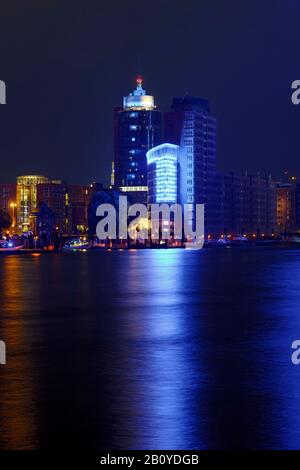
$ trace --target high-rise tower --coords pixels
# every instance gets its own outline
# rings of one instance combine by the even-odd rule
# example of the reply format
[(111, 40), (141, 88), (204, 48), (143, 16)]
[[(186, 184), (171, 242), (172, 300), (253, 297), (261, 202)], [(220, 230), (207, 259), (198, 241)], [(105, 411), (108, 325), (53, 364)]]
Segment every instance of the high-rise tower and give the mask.
[(213, 233), (220, 233), (221, 228), (220, 211), (220, 186), (216, 166), (216, 120), (211, 114), (208, 102), (200, 98), (188, 97), (174, 98), (171, 112), (165, 113), (165, 141), (179, 145), (178, 163), (180, 168), (179, 173), (179, 202), (182, 204), (190, 204), (192, 213), (196, 204), (205, 204), (205, 228), (206, 234)]
[(114, 115), (114, 187), (121, 188), (125, 192), (128, 187), (131, 193), (134, 187), (137, 191), (147, 189), (147, 163), (146, 154), (149, 149), (161, 143), (161, 112), (156, 109), (153, 96), (147, 95), (142, 86), (143, 79), (139, 75), (136, 80), (137, 85), (135, 90), (127, 96), (123, 98), (123, 107), (115, 108)]

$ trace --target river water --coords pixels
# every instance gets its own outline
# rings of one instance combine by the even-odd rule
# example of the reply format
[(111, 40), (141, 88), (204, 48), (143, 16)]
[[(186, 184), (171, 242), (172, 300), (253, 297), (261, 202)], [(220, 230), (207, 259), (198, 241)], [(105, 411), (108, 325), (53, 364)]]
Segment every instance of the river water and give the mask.
[(300, 447), (300, 367), (291, 363), (291, 343), (300, 337), (300, 250), (277, 247), (237, 247), (204, 249), (200, 251), (176, 250), (142, 250), (93, 252), (58, 255), (13, 255), (0, 257), (0, 339), (7, 343), (7, 365), (0, 365), (0, 449), (68, 448), (81, 449), (294, 449)]

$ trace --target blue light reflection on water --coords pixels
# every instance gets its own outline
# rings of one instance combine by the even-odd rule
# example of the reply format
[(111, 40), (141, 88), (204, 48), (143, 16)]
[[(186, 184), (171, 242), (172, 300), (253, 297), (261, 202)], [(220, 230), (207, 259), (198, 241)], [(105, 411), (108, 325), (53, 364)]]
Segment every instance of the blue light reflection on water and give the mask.
[(138, 448), (182, 448), (199, 446), (199, 420), (197, 414), (190, 413), (197, 401), (197, 389), (201, 379), (200, 365), (196, 363), (193, 354), (194, 334), (185, 295), (185, 277), (180, 276), (185, 263), (179, 250), (163, 250), (143, 253), (143, 264), (140, 263), (140, 252), (129, 259), (129, 272), (134, 274), (126, 277), (122, 284), (130, 298), (132, 316), (131, 329), (135, 342), (136, 351), (141, 360), (141, 367), (135, 366), (135, 394), (136, 400), (132, 406), (140, 408), (133, 425), (136, 436), (133, 445)]

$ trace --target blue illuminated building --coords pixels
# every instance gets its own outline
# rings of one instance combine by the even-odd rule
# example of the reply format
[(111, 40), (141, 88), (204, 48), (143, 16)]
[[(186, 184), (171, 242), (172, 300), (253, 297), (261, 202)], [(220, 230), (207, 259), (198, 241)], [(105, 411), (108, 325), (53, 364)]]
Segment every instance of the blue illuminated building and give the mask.
[(176, 203), (178, 196), (177, 177), (178, 179), (178, 152), (179, 146), (173, 144), (165, 143), (151, 149), (147, 152), (148, 174), (148, 200), (150, 204), (155, 203)]
[(165, 113), (165, 120), (164, 124), (165, 132), (165, 140), (174, 144), (179, 145), (178, 158), (179, 167), (178, 190), (179, 196), (177, 201), (181, 204), (191, 204), (191, 219), (194, 220), (194, 212), (195, 204), (205, 204), (205, 228), (206, 234), (218, 234), (221, 230), (221, 203), (220, 178), (217, 172), (216, 165), (216, 118), (210, 113), (209, 103), (204, 99), (186, 96), (182, 98), (174, 98), (172, 107), (172, 111)]
[(136, 81), (137, 83), (136, 89), (130, 94), (123, 98), (123, 107), (115, 108), (114, 121), (114, 159), (112, 184), (123, 192), (127, 192), (128, 187), (132, 195), (136, 189), (136, 192), (147, 192), (147, 162), (146, 155), (147, 151), (161, 143), (161, 112), (156, 109), (153, 96), (147, 95), (142, 86), (142, 78), (139, 76)]

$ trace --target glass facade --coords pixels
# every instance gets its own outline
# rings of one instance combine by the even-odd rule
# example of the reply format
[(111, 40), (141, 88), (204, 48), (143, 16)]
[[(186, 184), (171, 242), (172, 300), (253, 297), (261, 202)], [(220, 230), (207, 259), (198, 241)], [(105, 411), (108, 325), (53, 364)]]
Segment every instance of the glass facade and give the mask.
[(114, 118), (114, 143), (115, 147), (114, 164), (114, 184), (116, 187), (127, 186), (147, 186), (147, 163), (146, 154), (149, 149), (161, 143), (161, 112), (155, 109), (154, 98), (146, 94), (142, 87), (142, 78), (138, 77), (136, 90), (131, 94), (123, 99), (123, 108), (116, 108)]
[(29, 175), (27, 176), (19, 176), (17, 179), (17, 208), (18, 214), (17, 219), (18, 231), (23, 232), (28, 231), (31, 227), (31, 222), (30, 218), (33, 211), (37, 209), (37, 184), (47, 183), (49, 181), (47, 177), (38, 175)]
[(178, 160), (178, 152), (179, 146), (177, 145), (165, 143), (165, 144), (160, 145), (153, 148), (147, 152), (148, 174), (149, 203), (176, 203), (178, 195), (177, 192), (177, 180), (178, 176), (177, 172)]
[(206, 234), (213, 233), (220, 233), (221, 227), (221, 187), (216, 167), (216, 119), (211, 115), (208, 102), (200, 98), (188, 97), (181, 98), (174, 98), (173, 102), (172, 111), (165, 114), (165, 140), (180, 145), (178, 158), (180, 167), (179, 176), (179, 202), (182, 204), (191, 204), (190, 211), (192, 221), (194, 218), (194, 204), (205, 204), (205, 228)]

